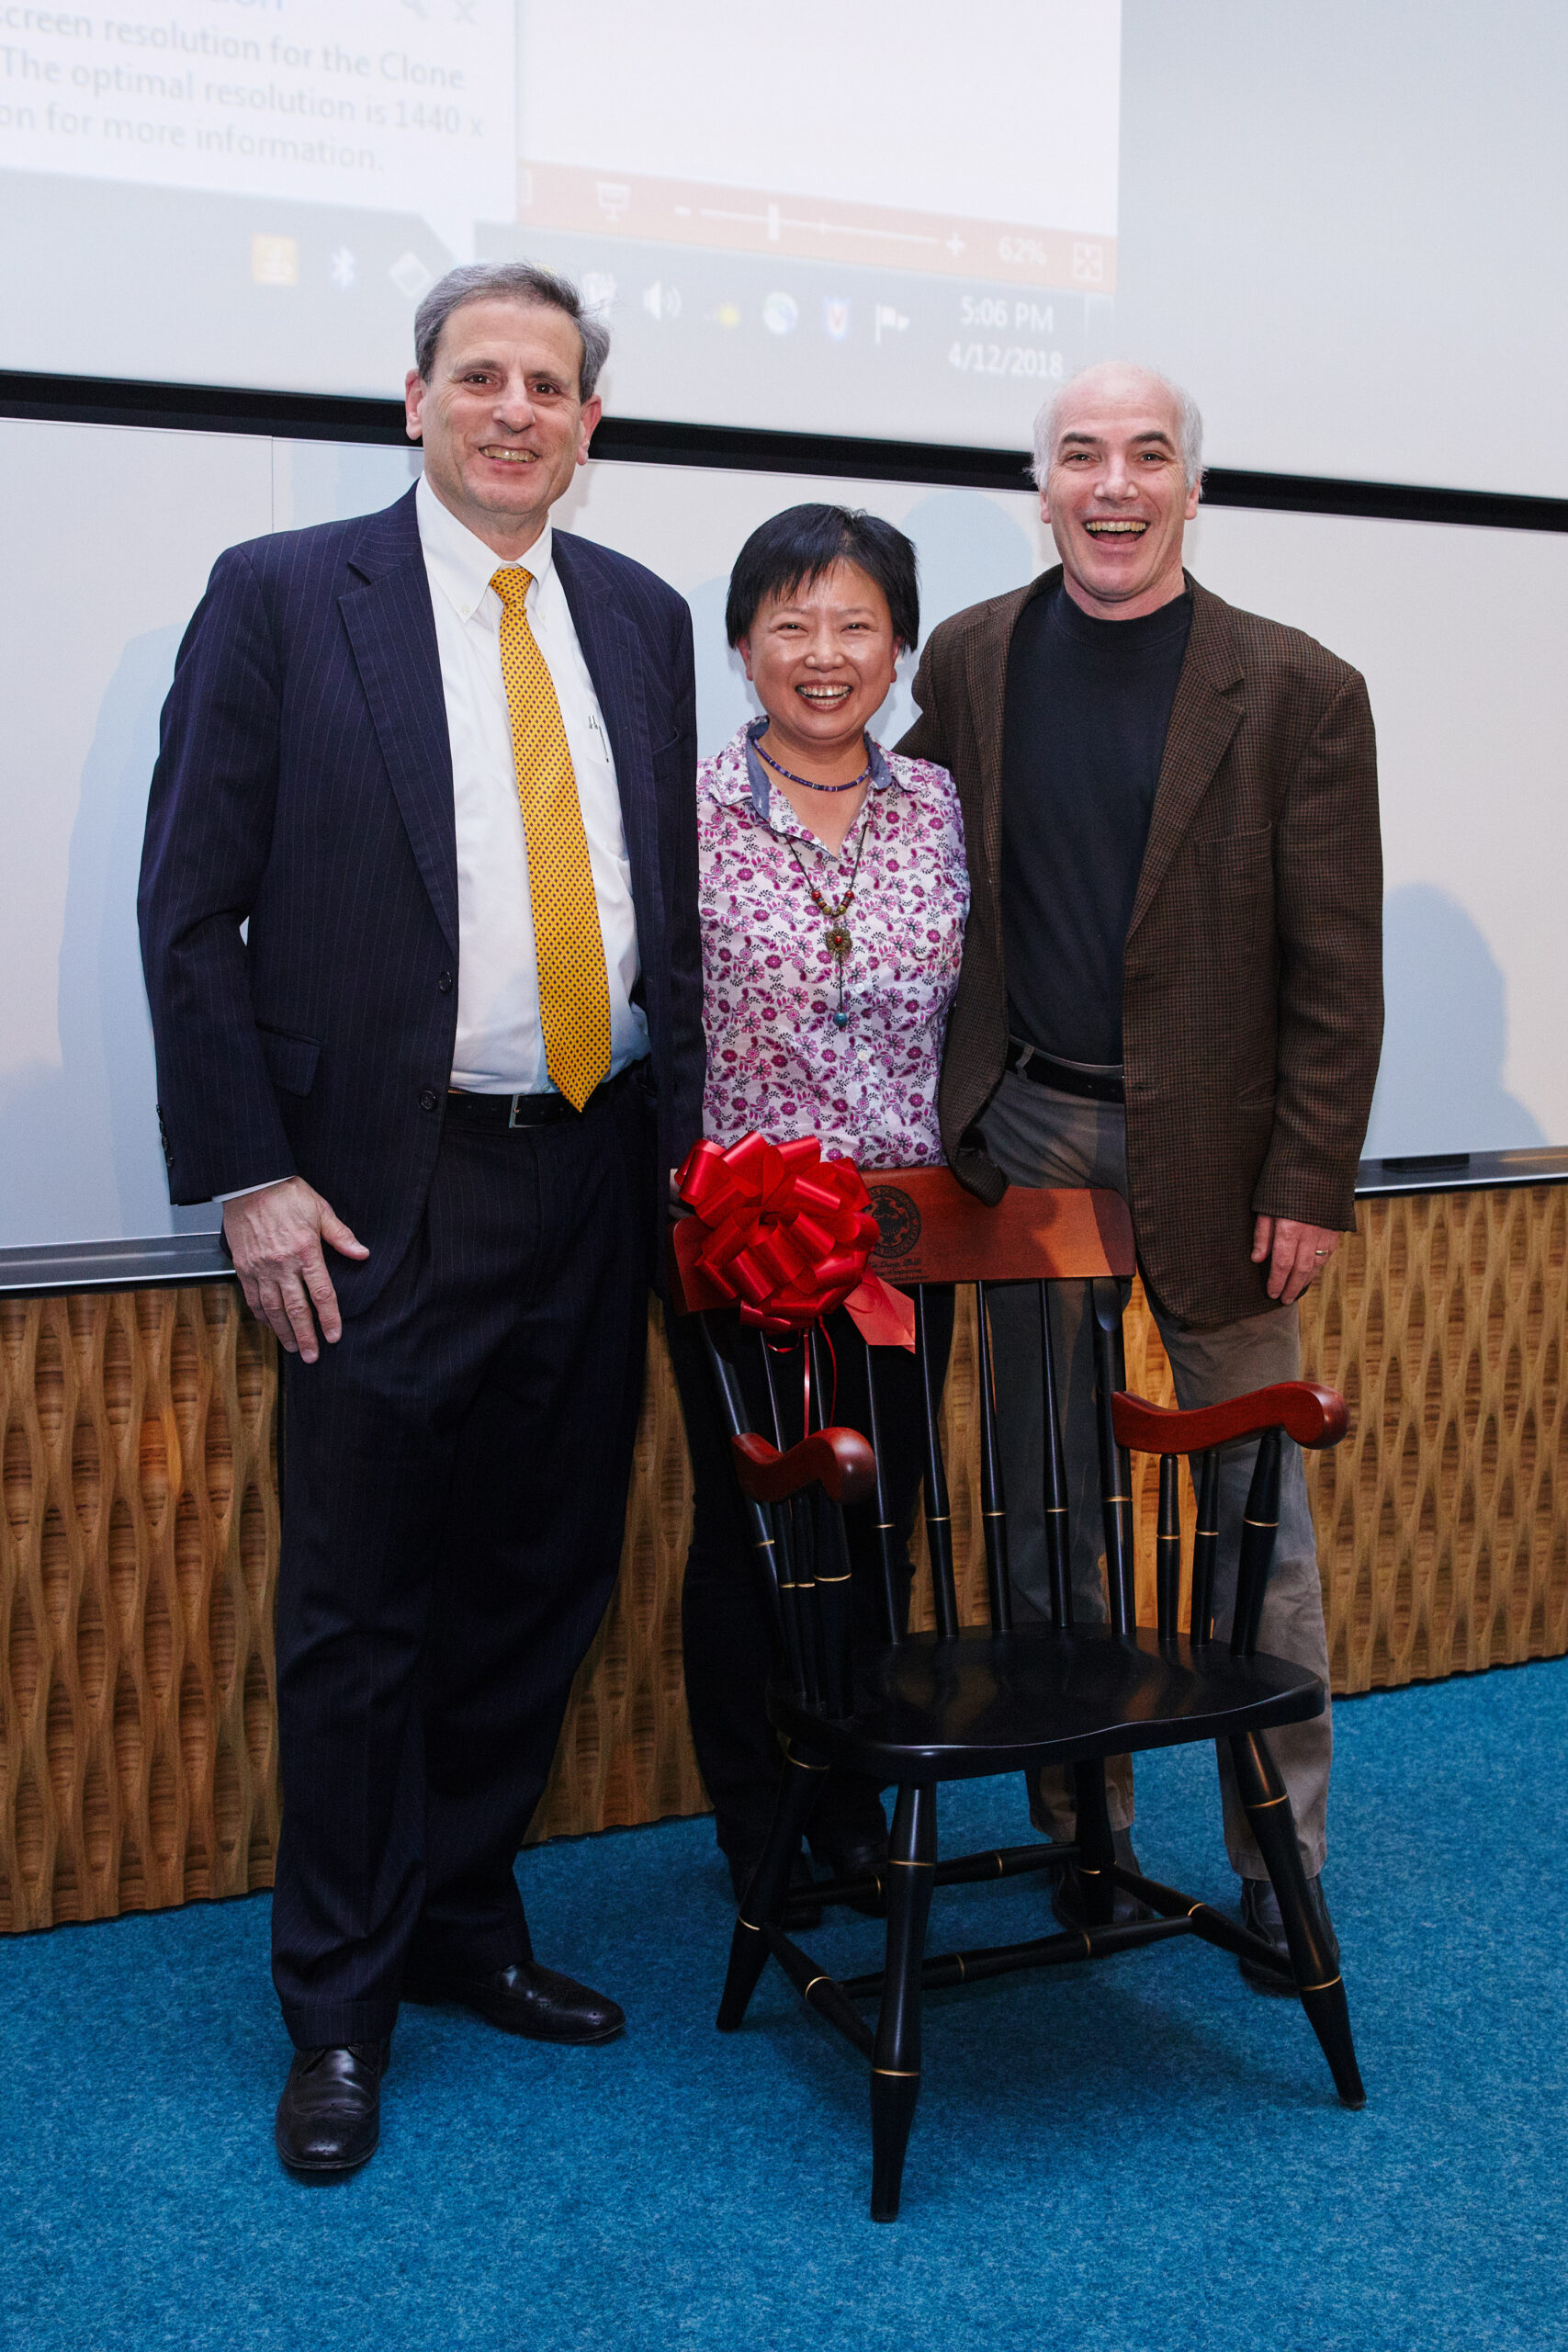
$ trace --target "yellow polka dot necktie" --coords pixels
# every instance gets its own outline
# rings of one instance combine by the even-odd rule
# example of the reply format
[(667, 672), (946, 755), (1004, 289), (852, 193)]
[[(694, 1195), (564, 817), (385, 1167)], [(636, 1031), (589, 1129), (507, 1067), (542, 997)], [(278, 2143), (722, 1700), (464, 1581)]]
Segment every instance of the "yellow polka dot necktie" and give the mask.
[(517, 787), (526, 842), (541, 1020), (548, 1075), (555, 1087), (579, 1111), (610, 1070), (611, 1023), (604, 952), (581, 810), (570, 750), (553, 681), (526, 617), (525, 594), (533, 575), (521, 566), (497, 569), (490, 582), (503, 604), (500, 632), (502, 669), (509, 707)]

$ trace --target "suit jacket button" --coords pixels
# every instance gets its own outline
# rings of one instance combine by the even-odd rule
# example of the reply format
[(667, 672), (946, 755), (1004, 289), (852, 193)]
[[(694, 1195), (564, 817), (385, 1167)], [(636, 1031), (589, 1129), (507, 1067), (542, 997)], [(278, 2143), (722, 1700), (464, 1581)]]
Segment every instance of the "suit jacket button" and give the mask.
[(419, 1099), (421, 1109), (427, 1113), (434, 1113), (438, 1106), (439, 1097), (434, 1090), (428, 1088), (422, 1091)]
[(453, 974), (448, 970), (444, 970), (439, 977), (437, 985), (440, 992), (446, 993), (451, 991), (453, 985)]

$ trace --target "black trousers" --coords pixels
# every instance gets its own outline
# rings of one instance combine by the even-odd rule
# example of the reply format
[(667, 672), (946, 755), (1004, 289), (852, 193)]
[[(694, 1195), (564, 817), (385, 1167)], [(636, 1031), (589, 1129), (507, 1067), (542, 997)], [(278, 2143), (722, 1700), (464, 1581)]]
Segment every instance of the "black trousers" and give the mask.
[(501, 1967), (533, 1956), (513, 1865), (550, 1769), (571, 1679), (606, 1608), (616, 1577), (643, 1372), (655, 1194), (653, 1103), (636, 1071), (573, 1122), (514, 1132), (447, 1124), (420, 1234), (382, 1293), (310, 1366), (285, 1356), (285, 1475), (276, 1645), (283, 1819), (273, 1911), (273, 1974), (289, 2034), (301, 2048), (371, 2040), (391, 2031), (409, 1953)]
[[(728, 1857), (754, 1856), (765, 1839), (782, 1768), (779, 1747), (765, 1713), (765, 1687), (775, 1662), (767, 1601), (760, 1584), (710, 1368), (694, 1319), (671, 1315), (666, 1328), (684, 1418), (694, 1483), (694, 1523), (682, 1600), (686, 1694), (697, 1760), (715, 1808), (717, 1842)], [(924, 1467), (923, 1408), (918, 1359), (904, 1349), (874, 1351), (883, 1465), (898, 1534), (905, 1615), (912, 1570), (907, 1551)], [(881, 1559), (874, 1503), (846, 1510), (856, 1642), (886, 1641)], [(827, 1775), (807, 1833), (829, 1848), (863, 1832), (880, 1807), (877, 1785), (862, 1776), (835, 1771)], [(868, 1428), (864, 1349), (854, 1327), (840, 1309), (827, 1323), (838, 1367), (833, 1419), (864, 1432)], [(773, 1426), (759, 1339), (715, 1317), (716, 1333), (739, 1374), (752, 1428), (771, 1438)], [(927, 1291), (927, 1317), (938, 1392), (945, 1374), (953, 1330), (953, 1290), (933, 1286)], [(799, 1422), (801, 1383), (799, 1351), (776, 1358), (782, 1394)]]

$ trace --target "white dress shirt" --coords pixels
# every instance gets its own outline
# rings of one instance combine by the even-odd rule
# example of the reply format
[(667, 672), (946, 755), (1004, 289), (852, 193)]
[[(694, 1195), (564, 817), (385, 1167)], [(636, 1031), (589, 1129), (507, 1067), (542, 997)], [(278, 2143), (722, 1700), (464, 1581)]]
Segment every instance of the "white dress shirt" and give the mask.
[[(550, 1092), (541, 1026), (526, 848), (500, 652), (501, 600), (489, 582), (502, 560), (453, 514), (422, 479), (415, 492), (418, 526), (432, 596), (453, 768), (459, 925), (457, 1034), (451, 1083), (479, 1092)], [(648, 1052), (647, 1019), (630, 997), (639, 971), (637, 927), (621, 807), (608, 734), (554, 561), (549, 525), (521, 560), (533, 577), (525, 600), (527, 619), (555, 686), (579, 793), (605, 958), (611, 1023), (611, 1075)]]

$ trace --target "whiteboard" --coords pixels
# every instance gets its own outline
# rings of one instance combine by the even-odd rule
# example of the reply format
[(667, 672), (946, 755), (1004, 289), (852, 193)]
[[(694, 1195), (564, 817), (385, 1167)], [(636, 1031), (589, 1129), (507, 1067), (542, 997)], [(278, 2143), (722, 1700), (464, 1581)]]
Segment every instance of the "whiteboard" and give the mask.
[[(0, 1248), (147, 1238), (214, 1227), (213, 1209), (170, 1211), (156, 1128), (151, 1038), (140, 974), (134, 899), (147, 786), (177, 641), (216, 554), (238, 539), (370, 510), (405, 491), (419, 461), (412, 450), (0, 419), (0, 500), (15, 551), (0, 584), (0, 672), (8, 722), (0, 754)], [(1367, 672), (1379, 728), (1389, 890), (1389, 1042), (1367, 1150), (1371, 1155), (1568, 1142), (1568, 1044), (1560, 1017), (1568, 966), (1556, 903), (1568, 841), (1568, 688), (1558, 654), (1568, 630), (1568, 543), (1557, 536), (1225, 510), (1203, 513), (1189, 541), (1191, 570), (1218, 594), (1306, 628)], [(924, 624), (1028, 580), (1051, 557), (1032, 495), (606, 463), (588, 467), (558, 513), (561, 523), (650, 564), (689, 597), (695, 622), (701, 748), (713, 751), (754, 707), (721, 626), (728, 570), (745, 534), (780, 507), (817, 498), (869, 507), (908, 530), (921, 553)], [(912, 718), (908, 661), (878, 729), (893, 741)]]

